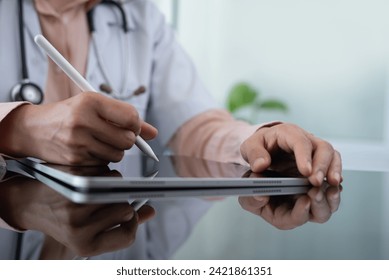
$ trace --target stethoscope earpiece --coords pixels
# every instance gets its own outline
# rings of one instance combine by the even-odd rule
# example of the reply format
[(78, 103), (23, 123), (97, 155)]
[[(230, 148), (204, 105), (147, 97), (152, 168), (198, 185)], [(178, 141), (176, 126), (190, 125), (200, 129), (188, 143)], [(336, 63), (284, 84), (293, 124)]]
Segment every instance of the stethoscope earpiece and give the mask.
[(25, 80), (20, 83), (14, 86), (11, 90), (11, 100), (14, 101), (25, 101), (29, 102), (33, 104), (41, 104), (43, 101), (43, 93), (39, 86), (27, 80)]

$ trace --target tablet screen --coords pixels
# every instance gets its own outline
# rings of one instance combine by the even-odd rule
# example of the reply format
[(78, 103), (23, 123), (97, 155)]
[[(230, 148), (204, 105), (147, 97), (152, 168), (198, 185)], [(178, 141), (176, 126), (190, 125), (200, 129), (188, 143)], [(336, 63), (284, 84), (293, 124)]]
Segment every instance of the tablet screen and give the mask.
[(126, 155), (121, 162), (103, 166), (75, 167), (50, 164), (35, 160), (25, 159), (15, 161), (19, 168), (76, 202), (115, 202), (143, 198), (159, 198), (189, 196), (214, 196), (237, 195), (282, 195), (295, 194), (307, 192), (310, 187), (308, 179), (300, 177), (290, 177), (290, 174), (283, 174), (272, 171), (267, 171), (260, 174), (252, 173), (248, 166), (231, 163), (224, 163), (182, 156), (160, 156), (160, 163), (143, 156), (133, 155)]

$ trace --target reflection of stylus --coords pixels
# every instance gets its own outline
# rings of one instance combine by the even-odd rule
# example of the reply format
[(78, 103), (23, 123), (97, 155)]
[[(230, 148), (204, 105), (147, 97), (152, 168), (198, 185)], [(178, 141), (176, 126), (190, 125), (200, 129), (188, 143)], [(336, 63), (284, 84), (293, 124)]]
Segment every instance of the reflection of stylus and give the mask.
[[(137, 211), (144, 205), (148, 202), (148, 199), (145, 199), (141, 200), (130, 200), (128, 201), (131, 206), (132, 206), (135, 211)], [(157, 176), (159, 172), (158, 170), (157, 170), (149, 176), (145, 178), (151, 179)]]
[(148, 176), (144, 178), (146, 178), (151, 179), (156, 177), (158, 175), (159, 171), (158, 170)]
[[(135, 200), (137, 201), (132, 200), (128, 200), (128, 203), (132, 206), (135, 211), (137, 211), (144, 205), (148, 202), (148, 199), (145, 199), (141, 200)], [(75, 256), (73, 259), (74, 260), (88, 260), (88, 257)], [(118, 225), (116, 226), (112, 227), (114, 228), (120, 226)]]

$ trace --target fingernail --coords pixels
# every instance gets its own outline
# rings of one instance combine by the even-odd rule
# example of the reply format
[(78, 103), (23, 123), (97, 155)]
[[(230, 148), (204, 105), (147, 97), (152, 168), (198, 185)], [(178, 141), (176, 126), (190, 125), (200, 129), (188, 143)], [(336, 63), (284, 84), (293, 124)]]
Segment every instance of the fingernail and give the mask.
[(337, 185), (339, 185), (341, 180), (341, 177), (339, 173), (337, 172), (336, 171), (333, 175), (335, 182), (336, 180)]
[(316, 174), (316, 178), (320, 184), (322, 183), (324, 179), (324, 175), (322, 171), (318, 171)]
[(338, 193), (337, 191), (336, 193), (332, 195), (332, 199), (335, 200), (339, 199), (340, 195), (339, 191)]
[(307, 165), (308, 173), (311, 174), (312, 170), (312, 165), (311, 161), (307, 161)]
[(255, 160), (253, 165), (253, 169), (257, 170), (262, 168), (265, 163), (265, 159), (261, 157)]
[(319, 190), (316, 196), (315, 195), (315, 199), (317, 202), (321, 202), (323, 200), (324, 196), (322, 192), (320, 191)]
[(261, 202), (265, 202), (265, 198), (261, 196), (255, 196), (253, 197), (256, 201)]
[(134, 211), (132, 210), (126, 214), (124, 218), (125, 221), (130, 221), (134, 216)]

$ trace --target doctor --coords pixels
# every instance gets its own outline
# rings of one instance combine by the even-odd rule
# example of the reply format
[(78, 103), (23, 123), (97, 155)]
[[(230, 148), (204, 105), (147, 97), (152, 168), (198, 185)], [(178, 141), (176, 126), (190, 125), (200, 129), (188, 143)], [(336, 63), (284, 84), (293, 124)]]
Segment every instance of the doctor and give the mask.
[[(219, 160), (248, 163), (254, 171), (259, 172), (267, 168), (281, 158), (292, 158), (301, 173), (316, 187), (308, 195), (300, 197), (289, 214), (293, 218), (287, 228), (292, 228), (308, 221), (324, 222), (339, 205), (339, 191), (323, 192), (320, 188), (325, 176), (331, 185), (338, 186), (342, 179), (341, 157), (328, 143), (292, 124), (276, 122), (255, 127), (233, 119), (226, 111), (219, 109), (200, 81), (190, 60), (176, 41), (172, 30), (166, 25), (160, 12), (147, 0), (125, 0), (120, 11), (115, 4), (99, 3), (99, 0), (40, 0), (6, 1), (2, 0), (0, 6), (0, 153), (18, 157), (33, 156), (50, 162), (73, 165), (103, 164), (119, 161), (126, 150), (138, 152), (133, 146), (136, 136), (140, 135), (145, 139), (155, 139), (154, 148), (157, 152), (168, 146), (175, 153)], [(116, 98), (90, 92), (80, 94), (80, 90), (55, 66), (33, 42), (33, 37), (41, 32), (87, 79), (95, 87)], [(272, 215), (279, 215), (270, 211), (268, 198), (241, 198), (240, 202), (243, 208), (272, 222)], [(32, 94), (11, 94), (11, 90), (20, 87), (20, 82), (35, 83), (32, 87), (42, 89), (43, 104), (35, 105), (28, 101)], [(140, 88), (145, 88), (140, 95), (131, 95)], [(93, 13), (88, 22), (87, 12), (92, 9)], [(40, 100), (34, 96), (31, 101)]]

